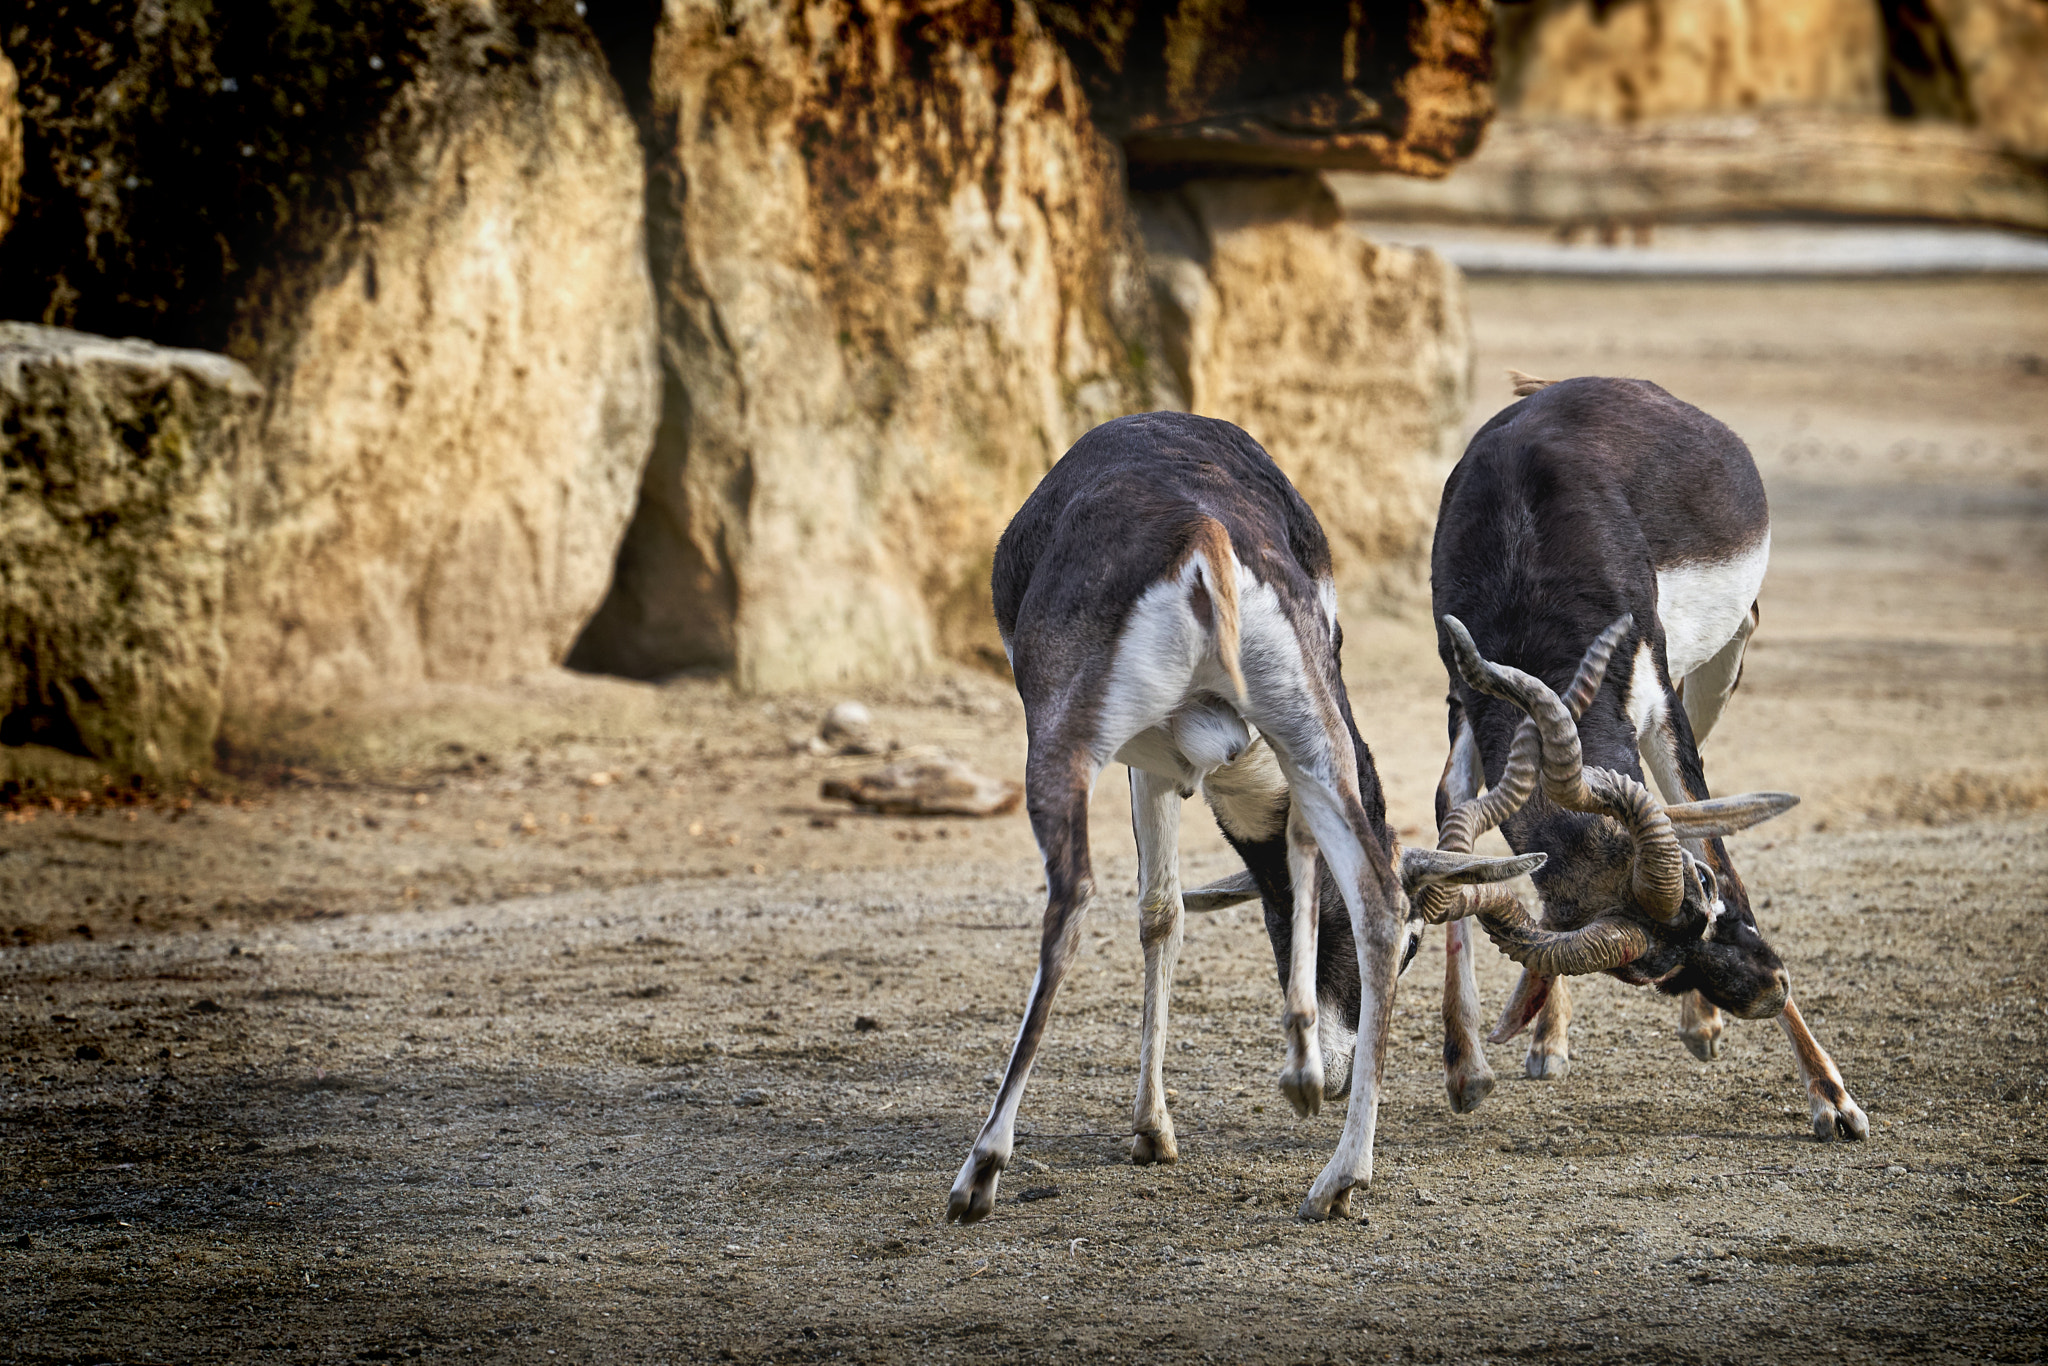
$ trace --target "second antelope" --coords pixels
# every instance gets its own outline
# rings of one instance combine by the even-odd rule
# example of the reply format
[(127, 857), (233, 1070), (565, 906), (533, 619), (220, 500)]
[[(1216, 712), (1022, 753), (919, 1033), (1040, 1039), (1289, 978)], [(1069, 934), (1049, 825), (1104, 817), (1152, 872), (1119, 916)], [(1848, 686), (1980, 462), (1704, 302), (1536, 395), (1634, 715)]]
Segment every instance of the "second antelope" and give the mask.
[[(1761, 480), (1746, 446), (1724, 425), (1648, 382), (1587, 377), (1552, 384), (1515, 374), (1520, 401), (1493, 418), (1475, 436), (1445, 487), (1432, 556), (1432, 595), (1450, 679), (1450, 752), (1438, 794), (1439, 848), (1460, 851), (1497, 824), (1515, 850), (1551, 855), (1535, 880), (1544, 906), (1541, 926), (1503, 902), (1483, 906), (1486, 930), (1525, 970), (1490, 1039), (1505, 1043), (1533, 1019), (1538, 1027), (1525, 1064), (1531, 1078), (1561, 1077), (1568, 1063), (1569, 975), (1601, 972), (1681, 998), (1681, 1038), (1702, 1061), (1719, 1056), (1723, 1013), (1778, 1021), (1799, 1062), (1817, 1138), (1865, 1138), (1868, 1121), (1792, 1001), (1786, 969), (1759, 932), (1745, 887), (1720, 838), (1790, 808), (1796, 798), (1767, 793), (1711, 801), (1699, 749), (1737, 684), (1769, 552), (1769, 515)], [(1447, 1086), (1455, 1109), (1472, 1110), (1494, 1086), (1482, 1046), (1464, 909), (1431, 892), (1417, 899), (1424, 919), (1451, 919), (1445, 1000)], [(1646, 767), (1664, 796), (1661, 803), (1642, 780)]]

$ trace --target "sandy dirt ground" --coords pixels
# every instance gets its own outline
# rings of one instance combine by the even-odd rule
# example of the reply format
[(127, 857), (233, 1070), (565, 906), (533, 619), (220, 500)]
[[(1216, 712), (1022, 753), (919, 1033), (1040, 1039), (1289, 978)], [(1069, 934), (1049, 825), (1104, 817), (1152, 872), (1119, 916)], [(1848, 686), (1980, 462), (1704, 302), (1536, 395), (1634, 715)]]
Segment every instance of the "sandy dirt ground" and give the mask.
[[(878, 762), (790, 752), (834, 698), (736, 699), (711, 679), (651, 687), (551, 675), (499, 690), (393, 698), (283, 734), (200, 794), (138, 805), (74, 797), (6, 810), (0, 829), (0, 1359), (24, 1361), (1787, 1360), (2039, 1360), (2048, 1346), (2044, 885), (2048, 878), (2048, 282), (1719, 284), (1475, 281), (1480, 381), (1473, 426), (1509, 399), (1500, 370), (1644, 375), (1721, 415), (1753, 444), (1774, 501), (1774, 561), (1744, 686), (1705, 754), (1716, 789), (1787, 787), (1806, 804), (1733, 846), (1804, 1009), (1872, 1120), (1865, 1144), (1814, 1143), (1790, 1055), (1774, 1027), (1737, 1022), (1722, 1060), (1699, 1065), (1677, 1043), (1675, 1004), (1602, 978), (1582, 984), (1568, 1078), (1523, 1080), (1520, 1042), (1491, 1050), (1501, 1086), (1475, 1115), (1449, 1113), (1438, 1054), (1439, 935), (1402, 982), (1374, 1186), (1349, 1222), (1305, 1227), (1292, 1212), (1336, 1140), (1343, 1109), (1298, 1122), (1277, 1092), (1279, 991), (1254, 913), (1192, 917), (1176, 990), (1169, 1074), (1181, 1163), (1136, 1169), (1124, 1157), (1138, 1040), (1134, 865), (1121, 771), (1105, 774), (1092, 814), (1101, 904), (1027, 1096), (1014, 1166), (986, 1223), (949, 1229), (943, 1203), (1000, 1071), (1035, 956), (1039, 877), (1025, 821), (862, 817), (817, 796), (822, 781)], [(1442, 750), (1441, 690), (1424, 606), (1347, 603), (1347, 672), (1404, 838), (1421, 838)], [(1002, 681), (967, 674), (866, 696), (884, 737), (1019, 774), (1022, 715)], [(1184, 882), (1229, 872), (1229, 852), (1196, 806), (1184, 818)], [(1482, 952), (1482, 993), (1497, 1006), (1510, 966)]]

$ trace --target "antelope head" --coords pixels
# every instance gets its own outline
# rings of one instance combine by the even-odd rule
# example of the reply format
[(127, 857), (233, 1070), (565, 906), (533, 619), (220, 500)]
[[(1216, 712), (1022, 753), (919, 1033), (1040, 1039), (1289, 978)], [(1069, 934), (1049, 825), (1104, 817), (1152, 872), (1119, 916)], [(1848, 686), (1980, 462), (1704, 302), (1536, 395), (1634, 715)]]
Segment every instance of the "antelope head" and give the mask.
[(1599, 690), (1612, 652), (1634, 625), (1625, 615), (1594, 640), (1562, 699), (1537, 677), (1482, 658), (1466, 628), (1455, 617), (1444, 617), (1460, 674), (1473, 689), (1509, 702), (1525, 713), (1500, 780), (1482, 795), (1451, 809), (1438, 836), (1442, 851), (1469, 851), (1477, 837), (1517, 813), (1539, 789), (1550, 806), (1597, 818), (1578, 825), (1571, 847), (1549, 849), (1552, 858), (1537, 879), (1545, 910), (1539, 924), (1505, 888), (1428, 889), (1414, 903), (1418, 918), (1434, 923), (1474, 915), (1501, 950), (1540, 979), (1604, 972), (1669, 993), (1698, 990), (1717, 1006), (1745, 1018), (1769, 1018), (1782, 1010), (1789, 984), (1782, 965), (1745, 910), (1731, 911), (1699, 842), (1739, 831), (1788, 810), (1798, 798), (1782, 793), (1759, 793), (1667, 806), (1630, 775), (1585, 764), (1576, 721)]

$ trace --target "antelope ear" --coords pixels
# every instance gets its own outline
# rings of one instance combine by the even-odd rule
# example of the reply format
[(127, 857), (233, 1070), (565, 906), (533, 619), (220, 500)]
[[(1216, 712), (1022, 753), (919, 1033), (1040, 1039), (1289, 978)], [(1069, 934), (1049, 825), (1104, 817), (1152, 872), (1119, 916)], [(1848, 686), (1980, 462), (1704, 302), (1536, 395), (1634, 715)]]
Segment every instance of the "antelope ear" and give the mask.
[(1713, 916), (1711, 908), (1719, 896), (1717, 876), (1712, 867), (1702, 860), (1695, 859), (1689, 852), (1683, 855), (1690, 886), (1686, 899), (1689, 903), (1697, 893), (1700, 909), (1707, 914), (1710, 929)]
[(1238, 873), (1213, 883), (1183, 893), (1183, 905), (1187, 912), (1211, 912), (1259, 898), (1260, 893), (1250, 870), (1242, 870)]
[(1535, 871), (1547, 861), (1547, 854), (1537, 853), (1501, 858), (1479, 856), (1474, 854), (1423, 848), (1403, 848), (1400, 858), (1400, 875), (1404, 893), (1412, 897), (1423, 888), (1432, 885), (1461, 885), (1498, 882)]
[(1800, 799), (1793, 794), (1778, 792), (1759, 792), (1668, 806), (1664, 812), (1680, 840), (1713, 838), (1730, 835), (1782, 814), (1798, 804)]

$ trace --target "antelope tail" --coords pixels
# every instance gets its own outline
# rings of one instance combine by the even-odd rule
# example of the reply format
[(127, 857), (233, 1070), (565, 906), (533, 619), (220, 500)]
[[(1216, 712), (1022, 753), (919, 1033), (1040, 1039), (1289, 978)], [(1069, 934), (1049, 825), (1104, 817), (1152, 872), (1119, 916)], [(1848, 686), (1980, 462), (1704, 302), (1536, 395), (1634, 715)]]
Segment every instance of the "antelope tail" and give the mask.
[(1191, 550), (1201, 558), (1199, 593), (1205, 584), (1212, 609), (1217, 651), (1235, 690), (1237, 702), (1241, 708), (1248, 700), (1240, 659), (1240, 615), (1237, 591), (1236, 562), (1227, 529), (1213, 518), (1203, 517), (1195, 524)]

